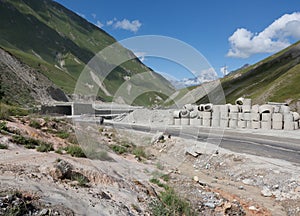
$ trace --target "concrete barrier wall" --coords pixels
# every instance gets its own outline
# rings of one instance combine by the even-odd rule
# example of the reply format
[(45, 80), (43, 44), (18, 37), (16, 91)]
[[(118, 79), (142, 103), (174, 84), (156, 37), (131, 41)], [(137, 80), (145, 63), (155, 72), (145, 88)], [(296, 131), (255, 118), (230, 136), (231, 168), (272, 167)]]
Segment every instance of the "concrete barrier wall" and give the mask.
[(173, 122), (174, 125), (185, 125), (209, 127), (222, 128), (230, 128), (234, 129), (237, 128), (246, 129), (281, 130), (298, 130), (300, 123), (300, 117), (299, 113), (290, 111), (290, 107), (278, 103), (259, 105), (251, 105), (251, 99), (239, 98), (235, 105), (229, 104), (222, 105), (204, 104), (198, 105), (186, 104), (182, 110), (174, 111), (173, 114), (174, 121)]

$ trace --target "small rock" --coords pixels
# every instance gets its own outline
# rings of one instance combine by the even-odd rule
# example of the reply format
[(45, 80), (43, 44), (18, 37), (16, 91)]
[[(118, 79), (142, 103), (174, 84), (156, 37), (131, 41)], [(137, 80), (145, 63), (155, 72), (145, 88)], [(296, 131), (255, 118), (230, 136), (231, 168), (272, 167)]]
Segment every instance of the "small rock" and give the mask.
[(208, 207), (212, 209), (214, 209), (216, 207), (214, 203), (210, 202), (206, 202), (208, 203), (204, 203), (204, 206)]
[(198, 176), (194, 176), (193, 179), (195, 182), (198, 182), (199, 180)]
[(48, 209), (42, 209), (39, 213), (40, 216), (44, 216), (48, 214)]
[(152, 145), (153, 144), (159, 141), (164, 140), (164, 137), (163, 132), (159, 132), (153, 136), (151, 140)]
[(238, 189), (240, 190), (244, 190), (244, 187), (243, 186), (239, 186)]
[(277, 184), (275, 185), (273, 185), (272, 189), (277, 190), (275, 189), (279, 189), (279, 185)]
[(226, 202), (224, 205), (224, 210), (230, 209), (232, 206), (233, 205), (229, 202)]
[(272, 195), (272, 193), (267, 187), (263, 187), (265, 188), (261, 191), (261, 195), (265, 197), (271, 197)]
[(254, 185), (254, 180), (250, 179), (243, 179), (242, 182), (247, 185)]
[(298, 186), (293, 190), (297, 193), (300, 193), (300, 186)]
[(248, 209), (252, 211), (257, 211), (258, 209), (254, 206), (250, 206)]

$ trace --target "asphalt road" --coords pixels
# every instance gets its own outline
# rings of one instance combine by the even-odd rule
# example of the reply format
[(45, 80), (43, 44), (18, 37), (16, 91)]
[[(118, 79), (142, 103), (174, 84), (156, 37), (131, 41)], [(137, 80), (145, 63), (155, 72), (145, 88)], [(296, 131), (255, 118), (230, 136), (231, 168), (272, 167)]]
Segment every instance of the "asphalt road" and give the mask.
[[(158, 126), (150, 128), (149, 126), (137, 125), (130, 125), (117, 123), (113, 123), (113, 127), (117, 128), (130, 129), (139, 131), (150, 132), (155, 132), (160, 131), (164, 132), (173, 136), (178, 136), (189, 139), (196, 139), (202, 142), (207, 142), (223, 148), (228, 149), (235, 152), (241, 153), (245, 153), (260, 156), (272, 158), (280, 159), (294, 163), (300, 164), (300, 139), (290, 138), (277, 137), (273, 136), (243, 133), (231, 131), (227, 130), (223, 131), (219, 129), (201, 128), (192, 127), (188, 126), (184, 127), (169, 126), (166, 128), (162, 126)], [(105, 123), (109, 125), (112, 125), (112, 123)]]

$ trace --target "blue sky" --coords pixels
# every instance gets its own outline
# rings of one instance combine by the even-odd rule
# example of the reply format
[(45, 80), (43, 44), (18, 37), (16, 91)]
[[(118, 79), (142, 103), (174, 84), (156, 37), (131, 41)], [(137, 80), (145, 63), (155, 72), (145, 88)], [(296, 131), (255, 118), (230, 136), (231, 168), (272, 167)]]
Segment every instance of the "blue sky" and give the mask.
[[(91, 22), (99, 26), (118, 40), (124, 39), (135, 36), (146, 35), (160, 35), (172, 37), (180, 40), (192, 46), (200, 52), (209, 62), (218, 74), (221, 76), (220, 70), (225, 64), (230, 72), (248, 63), (252, 64), (270, 55), (296, 41), (300, 39), (300, 4), (299, 0), (291, 0), (287, 1), (279, 0), (225, 0), (205, 0), (207, 1), (193, 0), (182, 1), (176, 0), (153, 0), (149, 1), (145, 0), (129, 0), (125, 1), (107, 0), (106, 1), (100, 0), (55, 0), (59, 3), (81, 15)], [(183, 68), (156, 59), (146, 58), (144, 63), (157, 71), (167, 73), (180, 79), (191, 76)]]

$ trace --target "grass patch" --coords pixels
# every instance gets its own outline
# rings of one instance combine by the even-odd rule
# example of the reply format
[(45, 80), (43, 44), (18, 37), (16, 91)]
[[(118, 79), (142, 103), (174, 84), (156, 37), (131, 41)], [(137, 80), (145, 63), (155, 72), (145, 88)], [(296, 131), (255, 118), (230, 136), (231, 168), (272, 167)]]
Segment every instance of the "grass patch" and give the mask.
[(81, 147), (76, 145), (72, 145), (65, 147), (64, 150), (73, 157), (81, 157), (85, 158), (86, 156), (83, 151)]
[(3, 121), (1, 122), (0, 123), (0, 131), (8, 131), (7, 124), (7, 122)]
[(135, 147), (132, 151), (132, 155), (133, 153), (136, 157), (141, 158), (147, 158), (147, 156), (145, 152), (143, 147)]
[(76, 181), (77, 181), (79, 186), (83, 187), (87, 187), (87, 185), (89, 182), (88, 178), (83, 175), (84, 174), (78, 173), (77, 172), (73, 174), (72, 173), (71, 180)]
[(41, 143), (40, 144), (36, 149), (37, 151), (42, 152), (49, 152), (54, 150), (53, 145), (48, 143), (43, 142)]
[(30, 149), (34, 149), (41, 144), (41, 141), (31, 138), (22, 136), (20, 135), (14, 135), (12, 138), (12, 142), (16, 143), (17, 144), (22, 145), (26, 148)]
[(40, 123), (38, 121), (31, 119), (33, 120), (30, 120), (29, 126), (37, 129), (40, 129), (41, 127)]
[(0, 149), (8, 149), (8, 146), (5, 144), (0, 143)]
[(64, 131), (61, 131), (57, 133), (56, 136), (62, 138), (62, 139), (66, 139), (70, 137), (70, 134), (69, 133)]
[(115, 153), (119, 154), (123, 154), (128, 152), (128, 149), (126, 147), (118, 145), (112, 145), (111, 148)]
[(6, 120), (9, 119), (10, 116), (25, 116), (29, 114), (30, 113), (29, 110), (24, 109), (19, 107), (9, 105), (2, 103), (0, 103), (0, 119)]

